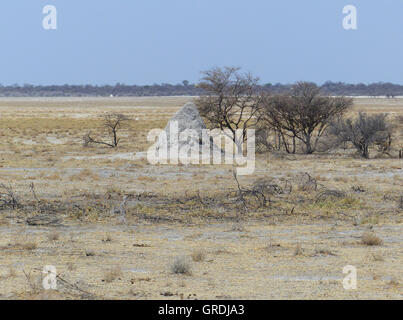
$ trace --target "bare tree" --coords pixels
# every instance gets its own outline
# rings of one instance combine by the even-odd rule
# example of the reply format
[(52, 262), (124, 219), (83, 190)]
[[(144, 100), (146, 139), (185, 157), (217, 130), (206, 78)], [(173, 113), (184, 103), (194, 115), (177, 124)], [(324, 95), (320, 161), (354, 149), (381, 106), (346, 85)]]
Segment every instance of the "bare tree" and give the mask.
[(97, 140), (92, 137), (90, 132), (84, 136), (84, 145), (86, 146), (91, 143), (107, 145), (108, 146), (114, 148), (118, 146), (120, 139), (118, 135), (119, 130), (126, 126), (129, 119), (128, 117), (122, 114), (116, 113), (109, 113), (104, 116), (103, 126), (106, 130), (112, 142), (106, 142), (101, 140)]
[(21, 205), (17, 196), (13, 189), (13, 188), (10, 183), (8, 186), (2, 183), (0, 185), (0, 200), (1, 204), (0, 208), (5, 207), (9, 207), (13, 209), (15, 209), (21, 206)]
[(380, 147), (380, 151), (384, 152), (389, 149), (392, 141), (391, 136), (391, 129), (386, 120), (386, 114), (381, 114), (369, 115), (365, 113), (359, 113), (358, 118), (354, 120), (350, 119), (339, 119), (332, 123), (329, 132), (338, 138), (339, 142), (351, 142), (364, 158), (369, 158), (369, 147), (372, 145), (377, 145)]
[[(198, 86), (204, 90), (204, 94), (196, 102), (202, 117), (206, 119), (210, 127), (222, 130), (230, 129), (232, 139), (240, 152), (242, 144), (247, 138), (246, 131), (247, 129), (255, 126), (258, 120), (258, 111), (262, 99), (257, 90), (258, 78), (253, 77), (250, 73), (243, 74), (239, 73), (240, 68), (226, 67), (224, 69), (216, 68), (203, 72), (204, 76)], [(242, 138), (240, 142), (236, 132), (238, 129), (242, 130)]]
[[(274, 130), (277, 142), (277, 146), (280, 150), (282, 144), (288, 153), (296, 153), (296, 137), (301, 129), (297, 122), (297, 110), (295, 109), (290, 96), (284, 95), (276, 95), (271, 97), (267, 96), (265, 100), (264, 107), (260, 110), (261, 114), (261, 118), (263, 125)], [(287, 140), (291, 138), (293, 143), (292, 152), (287, 141)]]
[(316, 151), (320, 139), (331, 122), (335, 117), (344, 113), (353, 103), (352, 99), (344, 97), (335, 97), (325, 96), (321, 94), (320, 89), (316, 84), (307, 82), (298, 82), (291, 90), (288, 94), (269, 97), (265, 99), (264, 107), (261, 110), (261, 118), (277, 131), (282, 139), (288, 152), (290, 150), (285, 142), (287, 137), (293, 139), (293, 148), (292, 152), (295, 152), (295, 144), (296, 138), (304, 144), (304, 153), (310, 154)]

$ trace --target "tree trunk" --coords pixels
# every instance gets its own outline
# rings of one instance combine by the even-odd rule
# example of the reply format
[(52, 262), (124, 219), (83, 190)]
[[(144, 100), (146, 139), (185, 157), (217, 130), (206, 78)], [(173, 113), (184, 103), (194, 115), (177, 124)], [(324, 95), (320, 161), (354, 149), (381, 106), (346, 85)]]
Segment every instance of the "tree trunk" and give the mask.
[(286, 140), (283, 133), (281, 131), (281, 136), (283, 143), (284, 146), (287, 153), (290, 153), (289, 147), (287, 142), (286, 141)]
[(113, 130), (113, 143), (114, 147), (117, 147), (118, 143), (117, 137), (117, 133), (116, 130)]
[(305, 153), (308, 154), (312, 154), (314, 151), (313, 147), (312, 149), (311, 140), (311, 136), (310, 134), (306, 134), (305, 137), (305, 147), (306, 145)]
[(365, 144), (363, 147), (362, 154), (363, 157), (367, 159), (369, 159), (369, 154), (368, 145)]

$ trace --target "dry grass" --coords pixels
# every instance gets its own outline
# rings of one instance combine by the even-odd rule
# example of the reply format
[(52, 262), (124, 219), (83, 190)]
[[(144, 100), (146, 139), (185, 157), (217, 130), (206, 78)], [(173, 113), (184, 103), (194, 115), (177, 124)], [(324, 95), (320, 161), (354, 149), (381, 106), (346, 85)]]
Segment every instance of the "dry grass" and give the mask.
[(302, 256), (304, 254), (304, 250), (301, 245), (302, 244), (297, 244), (297, 245), (294, 251), (294, 255), (297, 256)]
[(318, 248), (320, 249), (315, 249), (315, 254), (319, 255), (336, 256), (336, 253), (335, 253), (329, 249), (325, 248)]
[(56, 241), (60, 239), (60, 233), (59, 233), (55, 231), (54, 231), (50, 233), (49, 233), (47, 237), (49, 241)]
[(201, 250), (197, 251), (196, 251), (191, 254), (192, 260), (195, 262), (200, 262), (205, 261), (206, 257), (206, 255), (204, 251), (199, 251)]
[[(238, 178), (243, 188), (250, 188), (258, 178), (270, 178), (285, 191), (279, 195), (269, 195), (271, 204), (264, 208), (251, 208), (240, 218), (231, 196), (236, 189), (231, 166), (151, 166), (145, 158), (121, 159), (125, 155), (146, 151), (149, 144), (146, 137), (150, 129), (164, 128), (169, 119), (189, 98), (146, 98), (78, 99), (55, 99), (22, 100), (0, 99), (0, 183), (11, 184), (25, 207), (17, 210), (7, 208), (0, 210), (0, 223), (6, 232), (0, 242), (0, 266), (17, 266), (15, 279), (2, 279), (0, 294), (27, 298), (27, 282), (21, 279), (20, 264), (41, 270), (43, 263), (55, 264), (72, 283), (89, 282), (88, 290), (99, 293), (102, 298), (139, 298), (160, 299), (161, 289), (180, 294), (196, 293), (199, 299), (214, 299), (218, 297), (271, 299), (352, 298), (341, 286), (325, 282), (320, 285), (315, 281), (284, 281), (280, 287), (277, 278), (281, 276), (318, 275), (340, 274), (346, 262), (358, 265), (369, 251), (369, 247), (357, 245), (362, 223), (377, 224), (377, 236), (389, 240), (387, 246), (376, 247), (377, 252), (385, 261), (369, 257), (371, 263), (360, 265), (360, 272), (369, 273), (373, 271), (381, 276), (377, 281), (361, 281), (355, 297), (366, 299), (398, 297), (397, 290), (388, 289), (383, 276), (393, 276), (398, 280), (401, 273), (402, 257), (399, 240), (403, 213), (397, 203), (403, 186), (402, 161), (394, 158), (365, 160), (353, 157), (342, 150), (333, 154), (295, 155), (278, 156), (273, 153), (257, 155), (255, 174)], [(82, 136), (90, 130), (96, 133), (102, 124), (102, 114), (112, 110), (140, 120), (123, 132), (120, 146), (115, 150), (103, 146), (82, 147)], [(63, 218), (62, 224), (73, 228), (66, 241), (46, 240), (52, 228), (25, 226), (26, 218), (41, 213)], [(398, 105), (388, 106), (392, 101), (371, 100), (358, 102), (352, 113), (360, 111), (403, 114), (403, 101), (397, 98)], [(297, 176), (306, 172), (318, 179), (318, 190), (299, 190)], [(343, 191), (346, 197), (315, 202), (318, 193), (326, 189)], [(130, 268), (130, 279), (109, 276), (111, 263)], [(114, 213), (126, 195), (130, 196), (125, 208), (127, 222), (123, 225)], [(129, 282), (139, 271), (152, 281)], [(39, 201), (35, 199), (28, 186), (33, 180)], [(403, 135), (398, 133), (392, 143), (403, 143)], [(284, 187), (287, 180), (293, 186), (291, 193)], [(337, 248), (337, 256), (332, 251), (338, 242), (346, 244)], [(174, 261), (180, 254), (186, 254), (186, 259)], [(269, 236), (273, 243), (263, 249)], [(353, 221), (359, 221), (357, 228), (352, 228)], [(200, 276), (180, 277), (192, 273)], [(186, 288), (179, 284), (186, 279)], [(172, 234), (180, 236), (171, 241)]]
[(388, 283), (389, 286), (393, 287), (398, 288), (400, 287), (400, 283), (396, 278), (392, 278)]
[(375, 234), (367, 232), (363, 234), (361, 238), (361, 242), (363, 245), (372, 246), (379, 246), (383, 244), (383, 240), (378, 237)]
[(81, 172), (70, 176), (70, 180), (73, 181), (80, 181), (91, 180), (96, 181), (100, 179), (100, 177), (95, 173), (91, 170), (86, 168), (86, 169), (81, 170)]
[(116, 280), (122, 276), (123, 274), (121, 268), (118, 266), (116, 266), (111, 269), (106, 270), (104, 274), (103, 280), (108, 283), (110, 283)]
[(170, 267), (172, 273), (176, 274), (187, 275), (192, 275), (191, 265), (190, 264), (185, 257), (177, 257), (173, 263)]
[(14, 246), (23, 250), (30, 251), (32, 251), (38, 248), (38, 244), (36, 242), (32, 241), (28, 241), (26, 242), (18, 243)]

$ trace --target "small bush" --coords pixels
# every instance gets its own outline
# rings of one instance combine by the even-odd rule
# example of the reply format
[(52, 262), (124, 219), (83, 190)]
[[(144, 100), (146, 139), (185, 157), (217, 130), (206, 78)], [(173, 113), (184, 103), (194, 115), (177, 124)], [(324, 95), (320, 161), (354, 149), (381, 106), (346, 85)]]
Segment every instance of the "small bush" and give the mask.
[(205, 260), (206, 256), (204, 252), (202, 251), (197, 251), (193, 253), (192, 253), (191, 257), (194, 262), (201, 262)]
[(36, 242), (24, 242), (26, 243), (21, 243), (19, 246), (24, 250), (31, 251), (37, 249), (37, 247), (38, 247)]
[(388, 283), (389, 286), (396, 287), (400, 287), (400, 283), (399, 282), (396, 278), (392, 278)]
[(172, 273), (176, 274), (191, 275), (191, 266), (187, 259), (183, 257), (177, 257), (173, 264), (171, 265), (171, 269)]
[(299, 244), (298, 244), (295, 249), (294, 254), (296, 256), (304, 255), (303, 254), (304, 251), (301, 245)]
[(361, 243), (368, 246), (378, 246), (383, 244), (383, 243), (382, 239), (381, 239), (374, 234), (370, 233), (364, 233), (361, 238)]
[(56, 241), (60, 239), (60, 234), (56, 232), (52, 232), (48, 234), (48, 240), (51, 241)]
[(104, 281), (108, 283), (115, 281), (117, 279), (122, 276), (122, 272), (120, 267), (118, 266), (115, 267), (106, 271), (104, 275)]

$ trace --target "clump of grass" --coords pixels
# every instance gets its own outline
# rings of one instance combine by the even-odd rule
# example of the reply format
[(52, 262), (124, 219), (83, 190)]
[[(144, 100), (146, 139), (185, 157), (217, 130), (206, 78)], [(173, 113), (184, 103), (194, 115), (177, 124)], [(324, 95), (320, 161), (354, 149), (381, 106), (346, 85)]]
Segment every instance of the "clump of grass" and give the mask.
[(140, 176), (136, 178), (138, 179), (136, 180), (141, 181), (147, 181), (152, 182), (156, 180), (156, 178), (144, 176)]
[(214, 254), (218, 255), (225, 254), (230, 254), (231, 252), (224, 248), (221, 248), (216, 250), (215, 249)]
[(56, 241), (60, 239), (60, 234), (58, 232), (54, 231), (50, 233), (49, 233), (47, 238), (48, 238), (49, 241)]
[(365, 208), (365, 204), (358, 199), (349, 196), (342, 198), (339, 199), (331, 198), (316, 201), (309, 206), (316, 209), (330, 210), (339, 209), (361, 209)]
[(177, 257), (174, 262), (171, 266), (171, 272), (175, 274), (190, 275), (192, 274), (191, 270), (191, 266), (190, 264), (185, 257)]
[(55, 173), (46, 177), (47, 180), (61, 180), (61, 178), (59, 174)]
[(108, 283), (110, 283), (114, 281), (120, 277), (122, 276), (122, 271), (120, 267), (118, 266), (115, 267), (107, 270), (104, 275), (104, 281)]
[(27, 241), (29, 242), (20, 243), (18, 246), (24, 250), (31, 251), (35, 250), (38, 247), (36, 242), (31, 241)]
[(298, 244), (295, 249), (294, 251), (294, 255), (297, 256), (303, 255), (303, 252), (304, 250), (300, 244)]
[(399, 287), (400, 285), (399, 281), (395, 278), (393, 278), (389, 281), (388, 285), (394, 287)]
[(35, 277), (31, 274), (31, 270), (29, 273), (24, 272), (26, 271), (24, 269), (23, 272), (30, 287), (33, 293), (38, 294), (41, 292), (42, 292), (43, 288), (41, 284), (41, 278), (39, 275), (35, 280)]
[(375, 234), (366, 232), (366, 233), (363, 234), (361, 238), (361, 242), (363, 245), (372, 246), (378, 246), (383, 244), (383, 240), (376, 236)]
[(206, 256), (206, 254), (202, 251), (196, 251), (191, 254), (192, 260), (195, 262), (201, 262), (205, 260)]
[(327, 255), (336, 256), (336, 254), (329, 249), (325, 248), (319, 248), (315, 250), (315, 254), (320, 255)]

